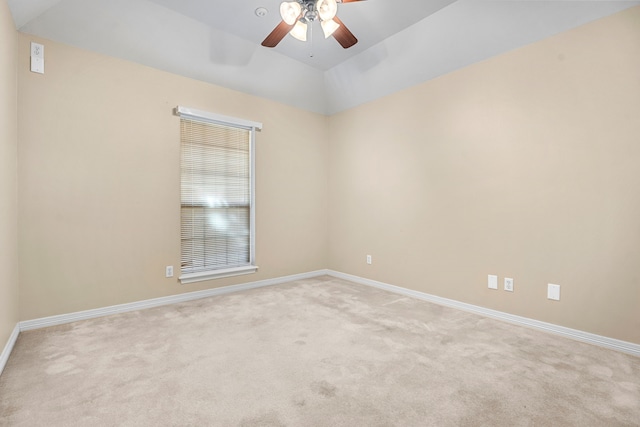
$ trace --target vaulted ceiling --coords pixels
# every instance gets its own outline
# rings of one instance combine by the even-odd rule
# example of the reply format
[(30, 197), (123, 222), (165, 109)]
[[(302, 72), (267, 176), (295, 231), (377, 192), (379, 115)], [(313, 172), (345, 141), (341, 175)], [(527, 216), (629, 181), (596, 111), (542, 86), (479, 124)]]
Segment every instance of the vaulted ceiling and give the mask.
[[(340, 4), (338, 15), (360, 42), (346, 51), (334, 39), (324, 39), (318, 23), (312, 28), (313, 40), (305, 43), (288, 36), (273, 50), (259, 44), (280, 21), (278, 0), (8, 0), (17, 28), (23, 32), (142, 64), (281, 102), (318, 113), (332, 114), (428, 80), (474, 63), (542, 39), (639, 4), (640, 1), (515, 0), (372, 0)], [(260, 6), (268, 10), (266, 16), (260, 17), (255, 12)]]

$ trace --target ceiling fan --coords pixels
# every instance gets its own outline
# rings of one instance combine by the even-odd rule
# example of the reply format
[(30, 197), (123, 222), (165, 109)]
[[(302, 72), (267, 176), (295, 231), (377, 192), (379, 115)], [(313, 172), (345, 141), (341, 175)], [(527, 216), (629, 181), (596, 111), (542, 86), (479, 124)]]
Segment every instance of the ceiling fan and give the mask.
[(288, 33), (297, 39), (303, 41), (307, 41), (307, 24), (319, 19), (325, 38), (332, 36), (336, 39), (341, 46), (346, 49), (356, 44), (359, 41), (336, 15), (337, 11), (337, 3), (347, 3), (365, 0), (296, 0), (294, 1), (285, 1), (281, 3), (280, 10), (282, 21), (265, 39), (262, 43), (262, 46), (272, 48), (276, 46)]

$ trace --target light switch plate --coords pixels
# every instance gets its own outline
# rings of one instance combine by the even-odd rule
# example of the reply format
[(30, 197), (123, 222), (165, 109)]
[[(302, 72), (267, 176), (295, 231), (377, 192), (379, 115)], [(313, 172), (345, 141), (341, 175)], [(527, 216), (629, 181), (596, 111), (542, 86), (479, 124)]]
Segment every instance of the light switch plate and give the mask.
[(548, 288), (547, 297), (548, 299), (553, 300), (559, 301), (560, 299), (560, 285), (552, 284), (548, 284)]
[(35, 73), (44, 74), (44, 59), (36, 57), (31, 57), (31, 71)]
[(488, 275), (488, 288), (491, 289), (498, 289), (498, 277), (495, 275)]

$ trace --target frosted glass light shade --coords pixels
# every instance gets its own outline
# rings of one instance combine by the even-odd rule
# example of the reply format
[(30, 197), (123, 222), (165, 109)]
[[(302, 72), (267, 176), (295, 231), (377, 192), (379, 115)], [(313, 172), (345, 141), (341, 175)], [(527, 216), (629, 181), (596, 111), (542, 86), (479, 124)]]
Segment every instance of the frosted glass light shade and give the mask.
[(337, 22), (332, 19), (328, 20), (326, 20), (321, 22), (321, 26), (325, 37), (326, 38), (330, 37), (340, 26)]
[(307, 24), (300, 21), (297, 21), (294, 27), (290, 32), (291, 35), (298, 40), (306, 42), (307, 38)]
[(293, 25), (296, 20), (301, 14), (301, 5), (295, 1), (285, 2), (281, 3), (280, 9), (280, 13), (283, 20), (289, 25)]
[(318, 0), (316, 4), (316, 8), (319, 16), (322, 21), (331, 20), (336, 16), (337, 10), (337, 4), (336, 0)]

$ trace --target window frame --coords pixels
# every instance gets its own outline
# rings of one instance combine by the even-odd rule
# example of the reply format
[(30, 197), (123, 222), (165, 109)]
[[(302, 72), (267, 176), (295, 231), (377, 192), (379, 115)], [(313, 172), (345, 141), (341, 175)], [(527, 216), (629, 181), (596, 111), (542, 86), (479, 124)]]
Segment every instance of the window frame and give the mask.
[(186, 107), (178, 106), (175, 110), (175, 114), (179, 117), (213, 124), (244, 129), (249, 131), (250, 137), (250, 183), (250, 223), (249, 221), (250, 234), (249, 264), (241, 266), (229, 268), (222, 268), (190, 273), (182, 273), (182, 266), (179, 279), (182, 284), (187, 284), (202, 281), (255, 273), (258, 269), (255, 259), (256, 236), (255, 229), (255, 133), (262, 130), (262, 123), (226, 116)]

